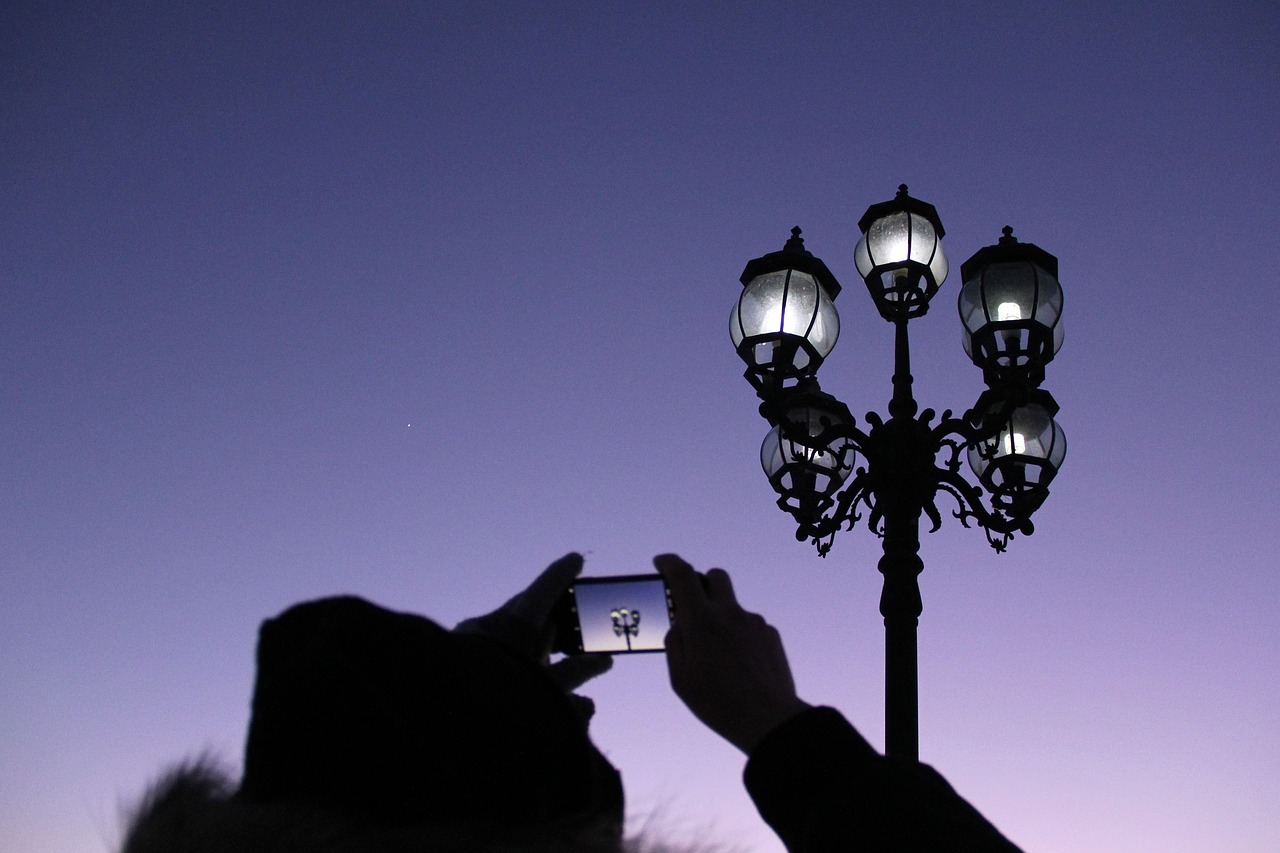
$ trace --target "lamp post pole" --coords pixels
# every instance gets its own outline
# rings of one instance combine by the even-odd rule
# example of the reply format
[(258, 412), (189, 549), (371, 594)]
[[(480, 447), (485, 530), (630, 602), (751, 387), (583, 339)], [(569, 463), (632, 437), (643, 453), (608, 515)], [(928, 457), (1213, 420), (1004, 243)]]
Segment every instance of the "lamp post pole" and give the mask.
[(920, 490), (912, 474), (912, 462), (919, 457), (915, 416), (917, 407), (912, 391), (907, 317), (895, 320), (895, 369), (893, 377), (893, 396), (889, 405), (890, 419), (884, 426), (892, 437), (890, 459), (893, 469), (883, 478), (885, 511), (881, 559), (877, 566), (884, 578), (880, 606), (885, 626), (885, 718), (887, 755), (918, 760), (918, 670), (917, 631), (922, 602), (918, 578), (924, 567), (919, 554), (919, 521), (923, 509), (914, 497)]
[[(965, 351), (982, 372), (988, 388), (961, 417), (919, 409), (913, 394), (908, 323), (926, 312), (948, 269), (941, 247), (942, 225), (933, 206), (910, 197), (904, 184), (894, 200), (871, 206), (858, 225), (863, 233), (854, 259), (881, 316), (895, 325), (893, 389), (886, 420), (871, 412), (864, 417), (869, 428), (860, 428), (845, 405), (819, 388), (815, 374), (836, 342), (841, 326), (832, 301), (842, 289), (825, 265), (805, 249), (797, 227), (782, 250), (751, 260), (740, 278), (745, 287), (731, 316), (731, 336), (771, 428), (761, 449), (761, 461), (781, 507), (796, 519), (798, 540), (812, 540), (825, 557), (837, 531), (862, 520), (883, 539), (881, 612), (886, 632), (885, 703), (886, 755), (913, 761), (919, 760), (917, 628), (922, 605), (918, 580), (921, 516), (928, 516), (935, 531), (941, 526), (937, 495), (949, 495), (958, 505), (952, 514), (966, 526), (975, 521), (995, 549), (1002, 552), (1013, 533), (1031, 534), (1030, 515), (1042, 504), (1065, 456), (1065, 437), (1053, 418), (1059, 406), (1039, 385), (1061, 342), (1062, 292), (1057, 280), (1057, 259), (1032, 244), (1018, 244), (1007, 227), (998, 245), (984, 248), (963, 264), (959, 311), (966, 330)], [(978, 482), (974, 484), (959, 473), (960, 454), (965, 454)]]

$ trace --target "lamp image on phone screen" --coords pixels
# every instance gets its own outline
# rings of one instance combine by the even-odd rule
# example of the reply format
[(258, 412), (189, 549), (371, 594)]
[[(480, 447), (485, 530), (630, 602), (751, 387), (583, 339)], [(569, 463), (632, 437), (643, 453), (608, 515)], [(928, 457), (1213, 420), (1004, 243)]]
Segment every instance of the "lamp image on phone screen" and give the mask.
[(668, 594), (661, 578), (654, 575), (580, 579), (571, 587), (581, 635), (581, 651), (590, 653), (663, 652), (665, 636), (671, 625)]

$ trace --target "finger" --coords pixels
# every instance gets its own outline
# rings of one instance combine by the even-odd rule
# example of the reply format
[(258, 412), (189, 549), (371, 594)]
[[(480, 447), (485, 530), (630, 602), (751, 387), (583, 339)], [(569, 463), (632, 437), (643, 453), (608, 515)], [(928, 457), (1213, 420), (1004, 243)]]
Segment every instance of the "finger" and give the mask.
[(579, 553), (570, 553), (555, 561), (533, 580), (527, 588), (508, 601), (501, 609), (532, 625), (541, 626), (546, 620), (556, 602), (583, 568), (584, 558)]
[(455, 626), (454, 631), (459, 633), (481, 635), (498, 642), (522, 655), (537, 657), (542, 653), (539, 627), (504, 610), (498, 610), (485, 615), (464, 620)]
[(570, 693), (568, 697), (576, 712), (584, 723), (589, 723), (595, 712), (595, 705), (593, 700), (588, 697)]
[(684, 672), (685, 656), (683, 641), (683, 633), (679, 630), (679, 625), (673, 624), (666, 634), (664, 641), (665, 656), (667, 661), (669, 678), (673, 687), (677, 688), (677, 681), (682, 678)]
[(551, 665), (548, 670), (556, 683), (567, 692), (574, 690), (583, 684), (609, 670), (613, 664), (613, 656), (602, 654), (586, 654), (569, 656)]
[(663, 578), (671, 595), (674, 608), (677, 613), (695, 611), (706, 606), (706, 594), (700, 576), (690, 565), (677, 555), (671, 554), (663, 554), (655, 557), (653, 563)]
[(726, 601), (733, 604), (737, 604), (736, 596), (730, 576), (727, 572), (718, 568), (706, 572), (707, 596), (710, 600), (721, 601)]
[(551, 611), (559, 597), (582, 569), (583, 559), (580, 554), (570, 553), (551, 564), (524, 590), (490, 613), (464, 620), (453, 629), (462, 633), (481, 634), (502, 643), (520, 654), (544, 662), (550, 648), (552, 633), (548, 624)]

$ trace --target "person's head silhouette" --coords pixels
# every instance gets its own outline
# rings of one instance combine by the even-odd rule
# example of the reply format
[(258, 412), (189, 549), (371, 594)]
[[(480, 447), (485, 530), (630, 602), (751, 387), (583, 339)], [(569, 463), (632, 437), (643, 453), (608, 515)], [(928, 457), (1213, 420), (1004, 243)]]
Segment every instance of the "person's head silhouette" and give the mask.
[(512, 829), (609, 823), (621, 829), (623, 799), (619, 775), (588, 740), (585, 722), (566, 693), (541, 666), (480, 635), (449, 631), (421, 616), (393, 612), (352, 596), (300, 603), (262, 625), (257, 654), (258, 665), (239, 801), (297, 806), (328, 812), (363, 825), (441, 824)]

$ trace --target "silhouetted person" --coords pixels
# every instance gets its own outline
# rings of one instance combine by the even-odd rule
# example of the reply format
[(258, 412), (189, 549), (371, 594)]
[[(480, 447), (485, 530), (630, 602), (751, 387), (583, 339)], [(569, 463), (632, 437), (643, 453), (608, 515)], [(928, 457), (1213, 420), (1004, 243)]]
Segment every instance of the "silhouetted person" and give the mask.
[(738, 605), (728, 573), (715, 568), (701, 576), (676, 555), (663, 555), (654, 560), (670, 591), (677, 617), (667, 637), (667, 657), (672, 687), (698, 719), (749, 756), (743, 779), (763, 818), (792, 851), (1014, 851), (1018, 850), (928, 766), (881, 756), (835, 709), (811, 706), (798, 697), (779, 633), (760, 616)]

